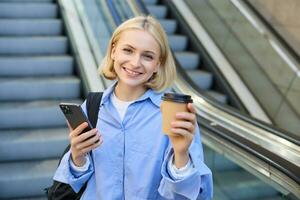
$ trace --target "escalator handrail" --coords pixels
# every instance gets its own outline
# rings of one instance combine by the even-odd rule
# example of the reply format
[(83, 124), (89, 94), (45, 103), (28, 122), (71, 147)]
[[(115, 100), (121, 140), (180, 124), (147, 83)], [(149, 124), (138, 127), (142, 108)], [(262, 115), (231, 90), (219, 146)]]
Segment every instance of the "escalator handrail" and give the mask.
[(107, 0), (106, 2), (108, 6), (108, 9), (109, 7), (111, 13), (116, 25), (118, 25), (122, 23), (122, 21), (121, 17), (118, 13), (117, 8), (116, 8), (114, 3), (113, 0)]

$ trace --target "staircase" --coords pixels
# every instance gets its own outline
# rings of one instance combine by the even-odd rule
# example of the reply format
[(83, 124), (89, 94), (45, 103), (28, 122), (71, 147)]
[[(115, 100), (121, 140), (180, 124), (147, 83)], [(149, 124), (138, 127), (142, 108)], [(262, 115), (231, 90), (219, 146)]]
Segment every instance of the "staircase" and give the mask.
[(167, 6), (162, 3), (158, 3), (158, 0), (144, 0), (146, 7), (150, 14), (156, 17), (160, 22), (168, 35), (169, 41), (170, 46), (174, 53), (177, 60), (180, 64), (186, 71), (188, 75), (197, 86), (207, 95), (213, 98), (219, 102), (224, 104), (228, 103), (228, 98), (225, 94), (215, 88), (214, 84), (214, 75), (210, 72), (204, 69), (203, 63), (201, 59), (201, 55), (195, 51), (190, 48), (190, 42), (188, 36), (178, 32), (178, 21), (174, 18), (168, 15), (169, 10), (168, 10)]
[[(214, 186), (214, 200), (232, 200), (255, 199), (281, 199), (277, 191), (243, 169), (222, 155), (217, 153), (204, 145), (205, 158), (205, 162), (213, 172)], [(228, 96), (217, 90), (214, 90), (214, 75), (208, 71), (205, 70), (202, 62), (201, 61), (201, 56), (199, 52), (192, 51), (189, 47), (189, 40), (188, 36), (176, 33), (179, 28), (177, 20), (171, 16), (169, 12), (171, 12), (163, 2), (165, 1), (151, 0), (143, 0), (148, 11), (159, 20), (165, 29), (168, 35), (171, 48), (174, 52), (176, 58), (196, 85), (200, 88), (207, 94), (218, 101), (224, 104), (228, 103)]]
[(63, 22), (59, 15), (59, 8), (55, 1), (47, 0), (0, 0), (0, 7), (0, 132), (0, 199), (26, 199), (39, 200), (46, 199), (44, 188), (51, 185), (53, 175), (58, 163), (58, 159), (68, 142), (68, 133), (63, 116), (60, 111), (58, 105), (62, 101), (81, 103), (81, 81), (74, 73), (74, 60), (70, 53), (68, 39), (64, 33)]

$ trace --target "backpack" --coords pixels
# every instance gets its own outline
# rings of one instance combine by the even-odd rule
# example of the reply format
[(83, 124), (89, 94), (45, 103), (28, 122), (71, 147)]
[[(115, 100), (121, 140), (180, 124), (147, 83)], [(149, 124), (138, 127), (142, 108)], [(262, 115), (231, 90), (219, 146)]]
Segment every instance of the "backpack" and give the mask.
[[(78, 193), (74, 192), (70, 185), (60, 182), (54, 180), (52, 186), (46, 189), (48, 200), (79, 200), (81, 197), (86, 187), (86, 182), (84, 185)], [(101, 92), (90, 92), (87, 97), (86, 105), (88, 118), (91, 123), (93, 127), (96, 127), (98, 116), (99, 108), (103, 93)], [(64, 151), (61, 157), (60, 156), (59, 165), (61, 161), (61, 160), (65, 153), (69, 151), (70, 147), (70, 143)]]

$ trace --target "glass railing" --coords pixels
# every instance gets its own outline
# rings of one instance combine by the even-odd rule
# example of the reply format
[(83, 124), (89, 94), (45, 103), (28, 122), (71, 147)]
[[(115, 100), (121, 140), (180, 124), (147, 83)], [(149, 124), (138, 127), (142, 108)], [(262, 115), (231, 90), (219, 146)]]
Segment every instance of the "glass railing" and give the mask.
[(273, 41), (254, 26), (252, 21), (239, 10), (237, 1), (229, 0), (205, 0), (201, 1), (195, 0), (186, 0), (187, 3), (199, 20), (227, 58), (267, 113), (276, 126), (291, 132), (300, 136), (300, 107), (297, 105), (300, 100), (300, 75), (299, 66), (296, 64), (285, 54), (279, 48)]

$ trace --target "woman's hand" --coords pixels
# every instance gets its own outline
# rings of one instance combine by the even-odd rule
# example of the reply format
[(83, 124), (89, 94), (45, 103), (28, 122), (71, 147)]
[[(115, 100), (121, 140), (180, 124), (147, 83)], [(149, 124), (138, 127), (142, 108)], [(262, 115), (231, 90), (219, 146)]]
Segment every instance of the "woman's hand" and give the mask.
[(97, 129), (93, 129), (89, 131), (85, 132), (83, 132), (86, 127), (87, 129), (88, 125), (89, 124), (85, 122), (81, 124), (74, 130), (70, 127), (69, 123), (68, 126), (70, 131), (69, 138), (71, 146), (71, 158), (74, 164), (79, 167), (84, 165), (86, 161), (85, 157), (87, 153), (101, 145), (103, 141), (100, 134), (98, 133)]
[(176, 120), (171, 123), (172, 130), (171, 128), (172, 133), (169, 137), (171, 141), (174, 151), (174, 163), (177, 168), (181, 168), (181, 167), (185, 166), (189, 159), (189, 152), (188, 150), (193, 140), (195, 132), (196, 117), (195, 112), (196, 114), (196, 111), (192, 104), (193, 103), (188, 103), (187, 107), (189, 112), (182, 112), (176, 113)]

